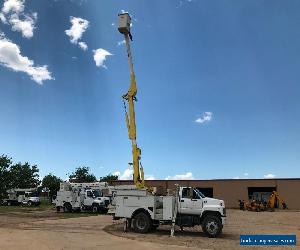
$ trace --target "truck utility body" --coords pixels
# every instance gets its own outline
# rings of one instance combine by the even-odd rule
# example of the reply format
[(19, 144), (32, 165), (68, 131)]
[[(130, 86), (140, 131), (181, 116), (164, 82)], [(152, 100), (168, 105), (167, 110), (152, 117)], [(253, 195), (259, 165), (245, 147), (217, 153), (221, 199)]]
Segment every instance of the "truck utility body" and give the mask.
[(25, 189), (18, 188), (14, 189), (7, 190), (8, 198), (3, 201), (4, 203), (5, 204), (9, 206), (14, 205), (26, 205), (30, 206), (34, 205), (36, 206), (40, 205), (40, 198), (38, 197), (37, 190), (36, 188), (29, 188)]
[(103, 197), (103, 191), (106, 187), (106, 183), (97, 182), (95, 183), (70, 183), (64, 182), (60, 184), (60, 189), (57, 193), (56, 198), (54, 202), (58, 212), (62, 208), (64, 212), (80, 211), (91, 210), (96, 213), (99, 212), (107, 212), (108, 208), (107, 208), (110, 202), (110, 197)]
[(172, 222), (181, 227), (192, 227), (197, 225), (201, 225), (204, 233), (210, 237), (217, 237), (221, 232), (226, 220), (226, 211), (224, 201), (222, 200), (207, 198), (199, 191), (195, 188), (185, 187), (178, 187), (177, 195), (161, 196), (156, 196), (150, 193), (145, 189), (140, 191), (133, 186), (118, 186), (120, 187), (115, 187), (116, 193), (113, 203), (114, 207), (110, 211), (113, 215), (115, 219), (125, 218), (127, 220), (128, 226), (133, 228), (134, 231), (141, 233), (146, 233), (150, 230), (157, 227), (161, 224), (172, 224)]

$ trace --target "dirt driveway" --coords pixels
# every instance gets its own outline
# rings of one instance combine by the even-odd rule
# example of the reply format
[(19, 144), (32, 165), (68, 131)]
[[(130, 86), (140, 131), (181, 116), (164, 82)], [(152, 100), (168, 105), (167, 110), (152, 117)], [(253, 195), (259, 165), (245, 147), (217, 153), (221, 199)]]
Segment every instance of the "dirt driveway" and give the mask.
[[(49, 211), (36, 211), (32, 213), (12, 212), (14, 213), (0, 213), (0, 249), (40, 249), (116, 249), (128, 250), (143, 249), (149, 249), (153, 250), (160, 249), (170, 249), (174, 250), (179, 249), (255, 249), (251, 248), (239, 247), (239, 234), (244, 233), (258, 233), (297, 234), (298, 242), (300, 235), (300, 212), (294, 212), (254, 213), (235, 210), (228, 210), (228, 224), (225, 228), (221, 238), (213, 239), (209, 239), (204, 236), (199, 228), (195, 230), (186, 229), (184, 232), (177, 232), (175, 238), (169, 238), (169, 228), (163, 227), (156, 231), (146, 235), (142, 235), (133, 233), (123, 233), (119, 225), (112, 221), (111, 217), (105, 215), (78, 217), (64, 218), (63, 215), (47, 210)], [(300, 246), (290, 248), (287, 247), (281, 248), (276, 247), (275, 249), (300, 249)], [(271, 248), (262, 247), (266, 250)]]
[(155, 250), (160, 249), (184, 249), (179, 246), (174, 247), (156, 243), (135, 241), (112, 235), (103, 231), (104, 227), (112, 224), (113, 222), (110, 216), (103, 215), (62, 219), (56, 215), (54, 211), (38, 211), (33, 214), (29, 213), (18, 213), (0, 214), (0, 249), (7, 250), (28, 250), (73, 249), (87, 249), (91, 250), (96, 249), (115, 249), (130, 250), (151, 249)]

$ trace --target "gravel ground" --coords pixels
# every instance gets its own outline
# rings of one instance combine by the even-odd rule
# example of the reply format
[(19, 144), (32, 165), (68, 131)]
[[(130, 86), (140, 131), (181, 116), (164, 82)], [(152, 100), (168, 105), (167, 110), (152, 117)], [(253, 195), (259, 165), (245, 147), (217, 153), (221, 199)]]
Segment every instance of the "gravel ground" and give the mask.
[[(161, 226), (157, 230), (147, 234), (137, 234), (133, 232), (124, 233), (122, 223), (113, 221), (111, 217), (107, 215), (91, 216), (87, 214), (73, 213), (69, 214), (57, 213), (53, 210), (49, 208), (44, 210), (34, 209), (27, 210), (27, 209), (7, 211), (3, 208), (0, 213), (0, 249), (8, 250), (13, 249), (23, 250), (28, 249), (39, 249), (37, 250), (50, 249), (117, 249), (128, 250), (149, 249), (153, 250), (160, 249), (168, 250), (187, 249), (300, 249), (299, 239), (300, 235), (300, 211), (294, 211), (260, 212), (262, 213), (234, 210), (228, 210), (228, 224), (224, 227), (222, 235), (218, 238), (214, 239), (207, 238), (202, 232), (201, 227), (191, 228), (185, 228), (182, 233), (178, 228), (176, 232), (176, 237), (170, 238), (170, 226)], [(239, 234), (297, 234), (298, 243), (296, 247), (239, 247)]]
[[(261, 247), (239, 247), (239, 240), (240, 234), (296, 234), (298, 241), (296, 247), (281, 247), (284, 249), (300, 249), (300, 211), (294, 211), (258, 212), (241, 211), (239, 210), (229, 209), (227, 212), (227, 223), (224, 227), (222, 235), (218, 238), (212, 239), (206, 237), (199, 226), (192, 228), (185, 228), (182, 232), (178, 227), (175, 234), (177, 236), (173, 238), (170, 237), (170, 226), (160, 226), (157, 230), (147, 234), (139, 234), (132, 232), (123, 233), (123, 225), (117, 224), (107, 226), (104, 230), (114, 235), (140, 241), (146, 241), (158, 243), (162, 243), (168, 245), (176, 245), (190, 247), (199, 247), (205, 249), (235, 249), (239, 248), (244, 249), (261, 249)], [(263, 249), (271, 249), (275, 247), (265, 247), (264, 245)], [(280, 249), (280, 246), (275, 248)]]

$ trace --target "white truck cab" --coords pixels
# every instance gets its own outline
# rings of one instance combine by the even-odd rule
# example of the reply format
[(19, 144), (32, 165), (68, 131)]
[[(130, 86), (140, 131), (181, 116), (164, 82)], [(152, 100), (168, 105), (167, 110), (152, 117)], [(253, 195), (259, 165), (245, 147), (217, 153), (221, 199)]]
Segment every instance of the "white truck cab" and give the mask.
[(133, 228), (135, 232), (145, 233), (154, 228), (156, 228), (161, 224), (171, 224), (173, 222), (182, 228), (185, 227), (192, 227), (200, 224), (205, 234), (210, 237), (217, 237), (222, 231), (223, 226), (226, 221), (226, 211), (224, 201), (222, 200), (210, 198), (206, 198), (198, 189), (189, 187), (179, 187), (176, 195), (161, 196), (157, 196), (150, 193), (145, 190), (139, 190), (132, 186), (120, 186), (115, 188), (116, 194), (112, 203), (114, 206), (110, 209), (109, 213), (113, 215), (115, 219), (124, 218), (128, 220), (129, 226)]

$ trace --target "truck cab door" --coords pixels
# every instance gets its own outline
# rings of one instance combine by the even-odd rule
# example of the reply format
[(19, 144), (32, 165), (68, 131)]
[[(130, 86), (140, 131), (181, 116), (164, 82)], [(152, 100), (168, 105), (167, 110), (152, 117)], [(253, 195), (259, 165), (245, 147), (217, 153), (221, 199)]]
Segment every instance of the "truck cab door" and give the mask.
[(184, 214), (193, 214), (193, 202), (191, 198), (191, 192), (194, 191), (190, 188), (182, 188), (181, 195), (180, 193), (179, 206), (179, 213)]
[(85, 193), (84, 201), (84, 205), (87, 206), (92, 206), (93, 200), (94, 200), (92, 191), (91, 190), (87, 190)]
[(192, 199), (193, 207), (192, 214), (199, 215), (201, 215), (203, 208), (203, 201), (201, 197), (199, 195), (195, 190), (194, 188), (193, 190), (193, 195), (191, 201)]

